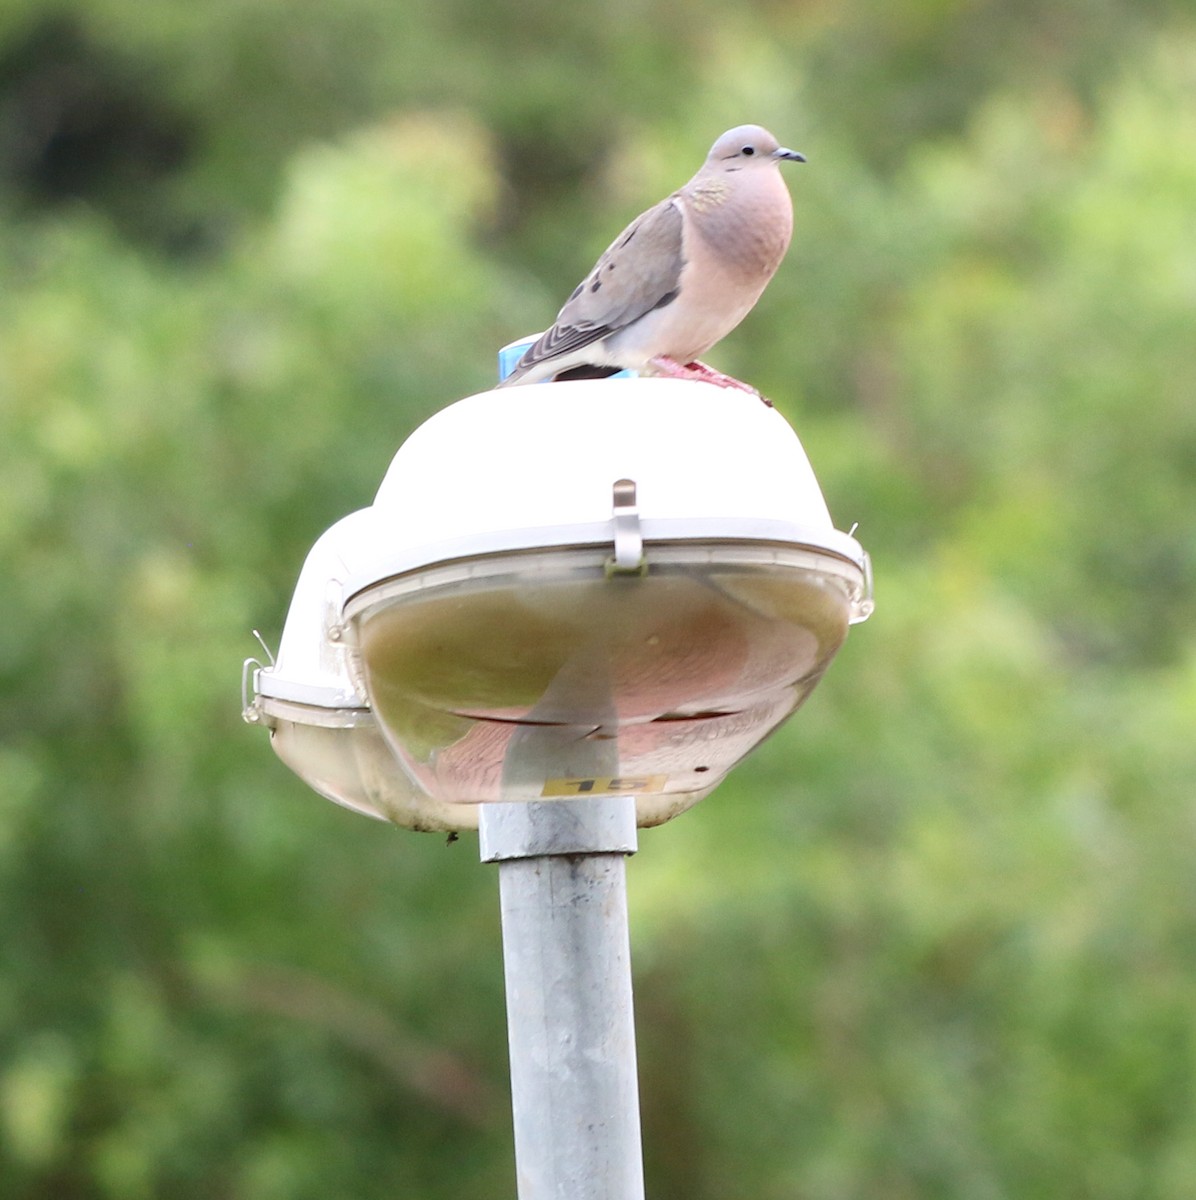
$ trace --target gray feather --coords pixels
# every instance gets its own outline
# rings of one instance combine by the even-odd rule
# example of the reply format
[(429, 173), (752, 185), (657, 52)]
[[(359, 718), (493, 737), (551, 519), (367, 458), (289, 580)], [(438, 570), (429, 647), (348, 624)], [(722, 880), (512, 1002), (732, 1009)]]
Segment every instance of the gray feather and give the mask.
[(674, 196), (668, 198), (633, 221), (611, 244), (560, 311), (553, 326), (527, 350), (506, 382), (513, 383), (542, 362), (562, 357), (608, 337), (676, 298), (680, 276), (685, 264), (683, 241), (683, 216)]

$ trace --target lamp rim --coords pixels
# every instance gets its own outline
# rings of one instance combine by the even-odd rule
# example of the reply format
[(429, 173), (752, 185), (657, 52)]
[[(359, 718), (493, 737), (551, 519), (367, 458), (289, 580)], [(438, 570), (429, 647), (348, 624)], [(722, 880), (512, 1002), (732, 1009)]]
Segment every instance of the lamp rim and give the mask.
[[(708, 565), (714, 567), (748, 566), (765, 568), (771, 565), (818, 571), (839, 577), (847, 586), (853, 624), (866, 618), (873, 611), (870, 590), (871, 574), (866, 553), (861, 550), (864, 563), (824, 546), (788, 541), (708, 538), (644, 542), (644, 549), (651, 567)], [(584, 545), (576, 543), (463, 555), (419, 568), (371, 577), (351, 592), (347, 589), (341, 617), (349, 631), (358, 619), (377, 604), (404, 595), (480, 580), (516, 570), (520, 561), (546, 554), (554, 555), (559, 566), (603, 571), (612, 550), (609, 539)]]
[(356, 728), (377, 725), (371, 708), (347, 708), (316, 703), (285, 700), (259, 690), (256, 697), (257, 708), (262, 717), (262, 723), (269, 727), (280, 720), (302, 725), (332, 728)]
[[(367, 569), (357, 569), (343, 582), (346, 601), (383, 579), (454, 561), (524, 550), (550, 550), (610, 546), (613, 541), (613, 521), (609, 519), (579, 524), (539, 526), (485, 532), (423, 545), (397, 547), (377, 556)], [(789, 545), (839, 557), (866, 573), (868, 554), (854, 537), (834, 529), (800, 525), (785, 520), (754, 518), (654, 518), (641, 516), (640, 524), (645, 550), (652, 543), (687, 543), (733, 542)]]

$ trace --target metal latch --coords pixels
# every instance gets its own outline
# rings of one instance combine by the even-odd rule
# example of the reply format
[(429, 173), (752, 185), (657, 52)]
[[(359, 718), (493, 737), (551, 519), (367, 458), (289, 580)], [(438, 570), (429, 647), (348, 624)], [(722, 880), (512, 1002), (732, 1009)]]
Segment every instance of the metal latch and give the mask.
[(628, 479), (620, 479), (613, 484), (612, 508), (614, 532), (614, 554), (605, 563), (606, 574), (647, 574), (647, 565), (637, 504), (637, 487), (635, 481)]

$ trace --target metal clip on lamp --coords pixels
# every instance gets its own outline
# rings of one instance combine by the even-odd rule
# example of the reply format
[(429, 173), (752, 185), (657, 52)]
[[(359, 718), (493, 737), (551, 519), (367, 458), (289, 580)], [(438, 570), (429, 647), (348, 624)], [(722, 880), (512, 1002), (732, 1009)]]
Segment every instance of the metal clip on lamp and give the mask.
[(267, 725), (278, 756), (316, 791), (348, 807), (417, 830), (481, 829), (482, 858), (500, 863), (517, 1159), (522, 1200), (642, 1196), (623, 857), (636, 849), (636, 826), (659, 825), (694, 805), (807, 698), (843, 642), (849, 626), (872, 612), (869, 558), (853, 537), (835, 530), (804, 450), (784, 417), (754, 397), (690, 381), (621, 378), (518, 388), (468, 397), (429, 419), (398, 451), (372, 505), (341, 520), (316, 542), (301, 572), (275, 663), (255, 666), (245, 719)]

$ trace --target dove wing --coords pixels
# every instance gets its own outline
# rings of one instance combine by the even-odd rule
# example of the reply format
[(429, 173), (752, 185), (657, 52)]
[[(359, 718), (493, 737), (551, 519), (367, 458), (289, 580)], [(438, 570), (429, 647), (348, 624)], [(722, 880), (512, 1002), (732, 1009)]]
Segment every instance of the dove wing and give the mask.
[(515, 370), (520, 374), (542, 362), (572, 353), (627, 327), (652, 310), (670, 303), (677, 295), (680, 277), (685, 263), (683, 243), (684, 216), (675, 195), (642, 214), (615, 239), (562, 308), (553, 326), (526, 352)]

